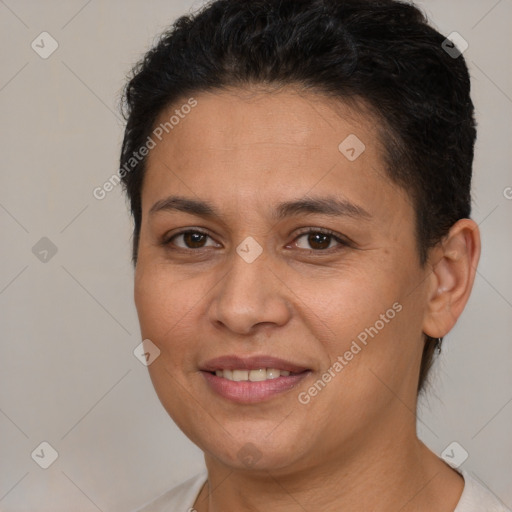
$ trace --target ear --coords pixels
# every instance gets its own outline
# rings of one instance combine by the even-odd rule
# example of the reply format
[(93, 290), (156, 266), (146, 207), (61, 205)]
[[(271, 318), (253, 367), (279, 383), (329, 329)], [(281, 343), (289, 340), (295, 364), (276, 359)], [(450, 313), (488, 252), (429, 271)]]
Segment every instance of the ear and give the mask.
[(428, 288), (428, 302), (423, 324), (423, 332), (434, 338), (440, 338), (444, 336), (452, 329), (463, 310), (469, 298), (474, 281), (481, 248), (480, 236), (478, 225), (470, 219), (461, 219), (453, 225), (449, 232), (437, 246), (432, 249), (428, 259), (431, 265), (431, 273), (428, 278), (430, 286)]

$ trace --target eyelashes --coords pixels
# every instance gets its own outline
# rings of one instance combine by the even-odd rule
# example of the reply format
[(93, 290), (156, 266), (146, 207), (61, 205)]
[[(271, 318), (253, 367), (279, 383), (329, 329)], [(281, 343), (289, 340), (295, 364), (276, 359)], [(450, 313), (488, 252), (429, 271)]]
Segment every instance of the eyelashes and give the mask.
[(347, 242), (334, 232), (323, 229), (307, 229), (309, 230), (298, 234), (294, 241), (295, 245), (301, 239), (306, 239), (306, 243), (309, 244), (310, 248), (304, 247), (299, 248), (316, 252), (323, 251), (327, 251), (333, 248), (332, 243), (336, 244), (334, 248), (348, 246)]
[(184, 243), (185, 247), (179, 246), (180, 248), (194, 250), (201, 249), (208, 246), (202, 244), (207, 238), (213, 239), (209, 234), (202, 231), (196, 230), (187, 230), (175, 234), (171, 237), (165, 243), (165, 245), (176, 245), (174, 241), (181, 237)]
[[(298, 232), (292, 242), (286, 244), (285, 248), (290, 249), (297, 248), (301, 251), (320, 253), (320, 252), (329, 253), (351, 245), (350, 241), (342, 235), (333, 231), (322, 228), (304, 228), (302, 231)], [(192, 252), (197, 252), (205, 249), (222, 247), (209, 233), (200, 229), (195, 228), (183, 230), (170, 236), (165, 236), (162, 241), (162, 245), (169, 249), (173, 249)]]

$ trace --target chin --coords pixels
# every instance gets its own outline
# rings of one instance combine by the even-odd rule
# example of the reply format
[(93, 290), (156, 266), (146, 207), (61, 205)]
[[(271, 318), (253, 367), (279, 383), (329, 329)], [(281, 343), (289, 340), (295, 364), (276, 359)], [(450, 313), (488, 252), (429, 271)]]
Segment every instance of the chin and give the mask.
[(218, 445), (211, 447), (212, 449), (205, 450), (206, 458), (211, 457), (219, 461), (224, 465), (238, 471), (265, 472), (281, 470), (285, 470), (296, 463), (296, 453), (295, 448), (291, 445), (288, 447), (281, 445), (277, 451), (274, 446), (269, 446), (268, 443), (244, 440), (240, 442), (234, 443), (230, 446), (226, 446), (224, 450), (220, 450)]

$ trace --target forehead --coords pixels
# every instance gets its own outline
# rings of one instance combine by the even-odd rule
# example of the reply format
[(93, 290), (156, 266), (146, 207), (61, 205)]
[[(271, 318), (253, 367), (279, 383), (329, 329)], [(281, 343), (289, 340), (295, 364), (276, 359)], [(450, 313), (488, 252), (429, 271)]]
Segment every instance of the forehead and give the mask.
[(186, 150), (239, 151), (247, 151), (246, 145), (252, 145), (251, 150), (257, 150), (257, 145), (266, 146), (289, 146), (290, 152), (307, 149), (325, 152), (328, 148), (337, 150), (339, 143), (353, 131), (358, 131), (370, 146), (374, 146), (379, 142), (375, 120), (368, 110), (361, 104), (357, 109), (339, 100), (322, 95), (302, 91), (291, 86), (278, 89), (270, 89), (254, 86), (249, 89), (233, 88), (201, 93), (194, 97), (197, 106), (192, 109), (187, 108), (188, 114), (179, 119), (172, 113), (178, 113), (188, 102), (187, 98), (177, 102), (171, 107), (162, 112), (156, 124), (163, 125), (172, 117), (177, 124), (172, 127), (172, 132), (176, 137), (167, 137), (164, 143), (171, 143), (179, 137), (179, 143), (188, 142)]
[[(194, 95), (195, 107), (179, 110), (190, 101), (186, 98), (162, 112), (155, 126), (168, 126), (148, 157), (143, 198), (143, 209), (148, 210), (150, 202), (161, 198), (163, 191), (187, 195), (195, 195), (213, 201), (221, 200), (239, 208), (244, 201), (258, 200), (263, 203), (286, 199), (290, 196), (303, 196), (310, 192), (338, 192), (357, 202), (372, 204), (393, 203), (396, 199), (392, 196), (404, 194), (388, 177), (384, 167), (383, 151), (376, 121), (368, 112), (357, 110), (338, 100), (289, 88), (271, 91), (254, 88), (225, 90)], [(172, 130), (168, 122), (173, 115)]]

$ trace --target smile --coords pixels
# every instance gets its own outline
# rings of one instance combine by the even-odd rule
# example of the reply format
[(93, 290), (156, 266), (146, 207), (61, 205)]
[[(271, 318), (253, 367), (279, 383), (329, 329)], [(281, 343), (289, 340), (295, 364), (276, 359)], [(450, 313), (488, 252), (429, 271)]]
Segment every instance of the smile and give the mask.
[(297, 386), (299, 382), (311, 373), (310, 369), (297, 364), (270, 356), (264, 356), (242, 357), (229, 355), (210, 360), (203, 364), (200, 369), (208, 387), (214, 394), (230, 401), (243, 404), (252, 404), (269, 400), (276, 397)]
[(279, 378), (280, 376), (287, 377), (289, 376), (291, 372), (287, 370), (282, 370), (274, 368), (261, 368), (263, 369), (244, 370), (246, 369), (224, 370), (216, 370), (214, 375), (228, 380), (238, 382), (244, 381), (259, 382), (267, 380), (271, 380)]

